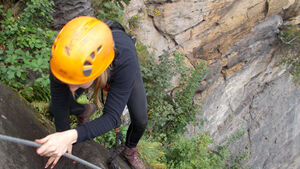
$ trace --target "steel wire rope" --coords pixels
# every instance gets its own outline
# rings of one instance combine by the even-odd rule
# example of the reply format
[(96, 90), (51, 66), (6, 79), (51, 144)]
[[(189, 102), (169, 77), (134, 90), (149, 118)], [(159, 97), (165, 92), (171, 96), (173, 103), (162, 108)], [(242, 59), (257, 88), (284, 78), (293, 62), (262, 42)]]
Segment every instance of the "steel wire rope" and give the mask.
[[(37, 148), (40, 147), (40, 144), (36, 143), (32, 141), (27, 140), (13, 137), (0, 134), (0, 140), (6, 141), (18, 144), (22, 144), (28, 146)], [(62, 155), (72, 160), (74, 160), (84, 165), (93, 169), (103, 169), (99, 167), (78, 157), (68, 153), (65, 153)]]

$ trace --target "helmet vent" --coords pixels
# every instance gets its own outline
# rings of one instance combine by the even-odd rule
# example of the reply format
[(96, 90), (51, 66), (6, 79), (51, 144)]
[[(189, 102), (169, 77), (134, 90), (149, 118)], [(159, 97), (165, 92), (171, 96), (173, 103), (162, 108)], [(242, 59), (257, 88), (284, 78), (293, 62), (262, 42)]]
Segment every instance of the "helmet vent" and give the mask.
[(91, 74), (92, 70), (92, 68), (87, 68), (83, 70), (83, 72), (85, 76), (89, 76)]
[(93, 65), (88, 61), (87, 60), (84, 62), (84, 65), (88, 66), (86, 65)]
[(91, 58), (94, 59), (95, 55), (93, 51), (90, 55)]
[(70, 56), (70, 48), (67, 46), (65, 46), (65, 50), (68, 56)]
[(102, 46), (101, 45), (97, 48), (97, 52), (99, 52), (101, 50)]
[(56, 45), (59, 39), (59, 38), (58, 36), (53, 45), (53, 47), (54, 51), (56, 49)]

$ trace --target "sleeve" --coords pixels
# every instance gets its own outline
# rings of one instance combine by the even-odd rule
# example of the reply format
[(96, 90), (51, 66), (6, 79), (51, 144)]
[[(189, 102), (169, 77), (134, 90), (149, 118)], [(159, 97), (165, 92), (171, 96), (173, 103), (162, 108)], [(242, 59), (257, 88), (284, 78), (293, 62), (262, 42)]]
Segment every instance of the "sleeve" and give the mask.
[(102, 116), (88, 123), (86, 123), (76, 128), (78, 135), (77, 143), (88, 139), (92, 139), (109, 131), (119, 126), (121, 123), (120, 117), (128, 101), (131, 91), (133, 87), (136, 75), (138, 68), (138, 64), (135, 51), (129, 50), (124, 50), (120, 52), (121, 56), (114, 61), (116, 66), (114, 66), (107, 98), (104, 107)]
[(67, 85), (63, 83), (56, 79), (50, 70), (50, 86), (51, 98), (49, 110), (52, 115), (54, 116), (56, 131), (64, 131), (70, 129), (69, 120), (69, 115), (68, 110), (70, 102), (69, 103), (70, 98), (68, 97), (72, 97), (71, 93), (69, 90)]

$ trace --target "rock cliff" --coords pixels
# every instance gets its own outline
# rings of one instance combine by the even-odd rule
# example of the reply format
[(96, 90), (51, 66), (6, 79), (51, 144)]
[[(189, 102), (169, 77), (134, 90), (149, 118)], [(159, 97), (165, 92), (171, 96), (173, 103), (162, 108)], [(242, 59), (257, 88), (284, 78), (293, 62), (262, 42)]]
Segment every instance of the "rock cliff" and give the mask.
[(225, 1), (207, 0), (132, 0), (126, 10), (127, 17), (139, 16), (139, 26), (135, 32), (140, 40), (147, 45), (152, 46), (158, 56), (162, 50), (178, 50), (184, 53), (191, 64), (195, 64), (199, 60), (207, 63), (209, 70), (203, 83), (199, 84), (195, 101), (202, 104), (202, 114), (198, 119), (206, 119), (207, 123), (203, 127), (188, 125), (187, 136), (191, 136), (200, 132), (201, 129), (213, 136), (216, 142), (222, 144), (226, 138), (240, 130), (246, 130), (245, 135), (230, 148), (237, 156), (240, 152), (245, 152), (247, 158), (242, 163), (245, 167), (256, 168), (300, 168), (300, 105), (300, 86), (294, 83), (293, 78), (286, 70), (284, 65), (279, 64), (283, 57), (298, 55), (293, 51), (284, 48), (277, 38), (280, 26), (284, 24), (299, 24), (300, 2), (293, 0), (229, 0)]

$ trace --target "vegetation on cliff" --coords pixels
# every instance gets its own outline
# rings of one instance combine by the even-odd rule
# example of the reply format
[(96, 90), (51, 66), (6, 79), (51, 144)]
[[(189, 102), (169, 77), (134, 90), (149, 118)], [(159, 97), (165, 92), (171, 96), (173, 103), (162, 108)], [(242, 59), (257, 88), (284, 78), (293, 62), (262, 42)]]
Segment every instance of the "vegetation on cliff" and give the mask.
[(282, 60), (282, 63), (286, 64), (287, 66), (288, 71), (293, 75), (294, 79), (297, 83), (300, 83), (300, 47), (299, 49), (300, 43), (300, 29), (298, 25), (295, 25), (291, 26), (287, 26), (283, 27), (281, 31), (278, 36), (282, 43), (288, 48), (292, 49), (295, 53), (296, 54), (290, 55), (292, 57), (287, 57)]

